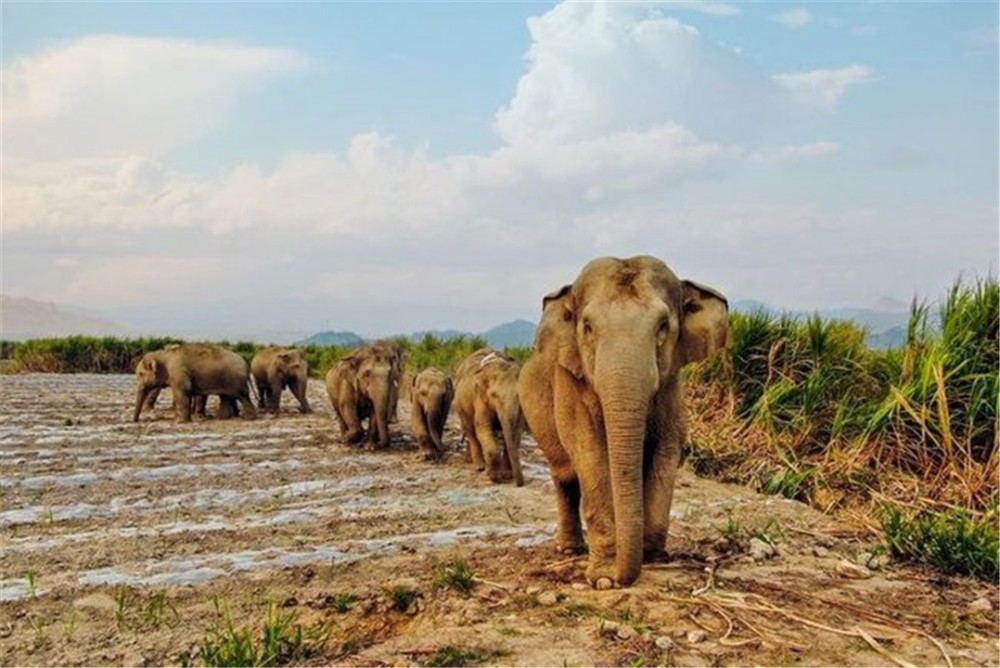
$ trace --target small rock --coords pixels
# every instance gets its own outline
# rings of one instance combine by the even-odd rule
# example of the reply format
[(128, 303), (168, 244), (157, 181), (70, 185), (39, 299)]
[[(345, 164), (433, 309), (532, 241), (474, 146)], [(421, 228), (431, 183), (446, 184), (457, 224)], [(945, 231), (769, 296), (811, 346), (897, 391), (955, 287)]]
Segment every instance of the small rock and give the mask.
[(750, 539), (749, 549), (749, 553), (753, 560), (758, 562), (767, 560), (775, 556), (776, 552), (774, 546), (767, 542), (755, 537)]
[(400, 578), (393, 581), (389, 584), (389, 589), (405, 589), (412, 592), (419, 593), (421, 590), (420, 585), (417, 579), (410, 577), (403, 577), (405, 578)]
[(835, 572), (842, 577), (853, 579), (866, 579), (872, 577), (872, 573), (867, 567), (853, 563), (847, 560), (842, 560), (835, 566)]
[(525, 593), (530, 596), (535, 595), (541, 592), (541, 587), (537, 586), (532, 586), (525, 589)]
[(622, 640), (629, 640), (633, 638), (638, 634), (634, 627), (627, 625), (619, 625), (619, 626), (616, 632), (617, 637)]
[(590, 586), (584, 583), (580, 582), (574, 582), (571, 586), (573, 590), (580, 591), (586, 591), (590, 589)]
[(987, 598), (984, 597), (973, 600), (968, 606), (968, 610), (972, 612), (991, 612), (993, 609), (992, 602)]
[(828, 548), (832, 548), (836, 546), (837, 539), (831, 536), (820, 536), (817, 540), (817, 544), (822, 547)]
[(145, 657), (139, 653), (134, 653), (128, 654), (128, 653), (123, 657), (122, 664), (124, 666), (137, 667), (141, 667), (146, 665)]
[(687, 641), (692, 644), (695, 644), (703, 642), (706, 639), (707, 635), (704, 630), (696, 629), (687, 632), (686, 637)]
[(559, 597), (557, 593), (553, 591), (546, 591), (539, 594), (537, 597), (539, 604), (546, 606), (551, 606), (557, 604), (559, 600)]
[(822, 558), (828, 557), (830, 553), (829, 549), (821, 545), (818, 545), (812, 548), (812, 553), (815, 557)]
[(616, 636), (620, 626), (617, 622), (609, 620), (602, 620), (600, 624), (599, 631), (602, 636)]
[(659, 636), (655, 638), (654, 643), (656, 647), (662, 650), (668, 650), (672, 649), (675, 645), (674, 641), (670, 637), (666, 636)]

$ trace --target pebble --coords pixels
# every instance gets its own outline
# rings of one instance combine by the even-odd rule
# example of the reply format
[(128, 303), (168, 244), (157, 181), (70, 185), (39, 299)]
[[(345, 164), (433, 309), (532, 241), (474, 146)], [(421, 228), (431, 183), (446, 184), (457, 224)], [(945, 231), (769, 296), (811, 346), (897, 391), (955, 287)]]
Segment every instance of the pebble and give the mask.
[(590, 589), (590, 586), (584, 583), (580, 582), (574, 582), (571, 586), (573, 590), (580, 591), (585, 591)]
[(559, 600), (559, 597), (557, 593), (553, 591), (545, 591), (538, 595), (537, 599), (540, 604), (546, 606), (551, 606), (557, 604)]
[(704, 630), (696, 629), (687, 632), (686, 637), (687, 641), (692, 644), (695, 644), (703, 642), (706, 639), (707, 635)]
[(412, 592), (419, 593), (421, 590), (420, 585), (417, 579), (410, 577), (403, 577), (405, 578), (400, 578), (393, 581), (389, 584), (389, 589), (405, 589)]
[(884, 554), (876, 554), (865, 551), (860, 553), (856, 559), (856, 563), (867, 568), (874, 570), (878, 570), (888, 565), (889, 561), (888, 555)]
[(842, 577), (853, 579), (866, 579), (872, 577), (872, 572), (864, 566), (846, 560), (842, 560), (835, 566), (835, 572)]
[(774, 546), (756, 537), (750, 539), (749, 552), (754, 561), (764, 561), (775, 556), (776, 552)]
[(619, 625), (616, 631), (617, 637), (622, 640), (629, 640), (633, 638), (638, 634), (636, 630), (631, 626), (627, 625)]
[(617, 622), (609, 620), (602, 620), (600, 624), (599, 631), (601, 635), (608, 636), (617, 635), (620, 626)]
[(815, 557), (822, 558), (828, 557), (830, 553), (829, 549), (821, 545), (818, 545), (812, 548), (812, 553)]
[(983, 598), (978, 598), (969, 603), (968, 610), (974, 612), (991, 612), (993, 609), (992, 603), (988, 598), (982, 597)]
[(668, 650), (672, 649), (675, 645), (674, 641), (670, 637), (666, 636), (659, 636), (655, 638), (654, 643), (656, 647), (662, 650)]
[(537, 586), (530, 586), (524, 591), (528, 596), (535, 595), (541, 592), (541, 587)]

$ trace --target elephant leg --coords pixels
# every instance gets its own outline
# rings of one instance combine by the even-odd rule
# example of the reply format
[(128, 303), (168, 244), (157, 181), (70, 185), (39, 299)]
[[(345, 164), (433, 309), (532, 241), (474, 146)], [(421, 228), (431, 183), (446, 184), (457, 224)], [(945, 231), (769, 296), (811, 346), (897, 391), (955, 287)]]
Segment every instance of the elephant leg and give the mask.
[(191, 411), (192, 415), (202, 418), (207, 418), (207, 405), (208, 395), (193, 395), (191, 398)]
[(349, 444), (353, 444), (359, 442), (363, 437), (363, 431), (360, 419), (355, 402), (349, 400), (341, 401), (340, 407), (338, 412), (341, 419), (342, 435), (344, 441)]
[(477, 437), (474, 418), (462, 412), (461, 417), (463, 432), (467, 440), (468, 453), (468, 457), (476, 471), (483, 471), (485, 468), (485, 463), (483, 457), (483, 452), (481, 444)]
[(142, 407), (142, 411), (154, 409), (156, 402), (160, 392), (161, 388), (154, 388), (147, 394), (143, 402)]
[(413, 412), (411, 423), (411, 428), (416, 439), (419, 448), (424, 454), (424, 458), (429, 460), (438, 458), (438, 453), (433, 441), (429, 427), (429, 419), (422, 407), (415, 405)]
[(267, 382), (255, 376), (253, 380), (255, 386), (257, 390), (258, 398), (258, 405), (261, 410), (266, 410), (268, 403), (268, 398), (269, 386)]
[(506, 451), (497, 441), (493, 429), (493, 413), (484, 407), (477, 406), (474, 425), (476, 436), (481, 446), (482, 456), (485, 461), (486, 469), (490, 478), (494, 482), (501, 482), (505, 479), (508, 468), (505, 464), (506, 458)]
[(644, 517), (643, 548), (645, 559), (653, 559), (665, 553), (674, 487), (681, 456), (681, 448), (679, 444), (664, 441), (660, 441), (656, 446), (649, 465), (645, 472), (643, 485), (644, 499)]
[(249, 385), (247, 384), (240, 388), (240, 392), (235, 397), (238, 402), (243, 413), (243, 419), (255, 419), (257, 416), (257, 410), (252, 401), (249, 390)]
[(290, 385), (290, 389), (300, 405), (300, 411), (307, 414), (313, 412), (309, 404), (307, 396), (307, 387), (308, 381), (304, 380), (300, 381), (296, 379)]
[(270, 383), (270, 395), (267, 404), (267, 410), (272, 413), (277, 414), (280, 412), (280, 407), (281, 395), (285, 386), (281, 379), (277, 379)]
[(445, 449), (443, 439), (446, 417), (444, 411), (438, 409), (433, 411), (428, 417), (428, 423), (427, 427), (429, 434), (434, 446), (439, 454), (443, 454)]
[(556, 551), (565, 554), (579, 554), (585, 550), (580, 513), (581, 492), (580, 481), (574, 476), (567, 480), (562, 480), (553, 474), (554, 487), (556, 494), (559, 525), (556, 540)]
[(191, 396), (187, 390), (179, 386), (172, 386), (172, 392), (175, 412), (177, 412), (177, 417), (180, 422), (191, 422)]

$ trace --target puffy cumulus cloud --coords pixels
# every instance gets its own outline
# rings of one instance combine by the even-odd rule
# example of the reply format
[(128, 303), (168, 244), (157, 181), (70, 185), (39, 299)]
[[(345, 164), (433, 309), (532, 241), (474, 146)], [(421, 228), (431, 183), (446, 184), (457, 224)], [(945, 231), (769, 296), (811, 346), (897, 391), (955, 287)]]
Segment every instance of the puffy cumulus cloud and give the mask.
[(789, 91), (805, 104), (813, 104), (828, 109), (832, 108), (849, 87), (861, 83), (872, 81), (876, 73), (870, 66), (855, 64), (846, 67), (829, 69), (820, 69), (797, 73), (780, 73), (773, 76), (775, 82)]
[(582, 3), (566, 2), (527, 23), (533, 41), (526, 56), (527, 72), (519, 79), (513, 99), (496, 113), (496, 131), (508, 144), (573, 141), (624, 131), (641, 131), (670, 120), (706, 138), (731, 142), (752, 140), (770, 128), (779, 127), (816, 109), (832, 105), (847, 87), (872, 76), (870, 68), (858, 67), (774, 76), (729, 47), (709, 41), (694, 28), (660, 11), (656, 5), (609, 2)]
[(196, 139), (227, 117), (238, 95), (268, 76), (304, 70), (311, 60), (294, 50), (213, 43), (192, 40), (111, 35), (94, 35), (63, 43), (37, 54), (16, 59), (2, 69), (4, 151), (6, 155), (57, 158), (124, 154), (157, 155), (179, 143)]

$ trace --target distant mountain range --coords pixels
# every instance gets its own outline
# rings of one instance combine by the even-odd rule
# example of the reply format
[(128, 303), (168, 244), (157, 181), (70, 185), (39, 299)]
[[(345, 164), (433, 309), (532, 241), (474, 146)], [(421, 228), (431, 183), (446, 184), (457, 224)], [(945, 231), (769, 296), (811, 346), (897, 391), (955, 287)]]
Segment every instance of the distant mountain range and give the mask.
[[(467, 338), (482, 337), (490, 347), (496, 348), (529, 346), (533, 343), (536, 324), (525, 320), (514, 320), (480, 333), (476, 333), (452, 329), (419, 331), (403, 336), (416, 344), (427, 335), (431, 335), (440, 340), (446, 340), (463, 337)], [(295, 342), (295, 345), (329, 345), (353, 347), (363, 345), (366, 341), (354, 332), (325, 331), (315, 334), (305, 339)]]
[(826, 319), (852, 321), (868, 329), (867, 343), (871, 348), (882, 349), (899, 346), (906, 342), (907, 327), (910, 315), (909, 305), (883, 296), (871, 308), (846, 308), (824, 309), (809, 312), (803, 311), (790, 311), (773, 307), (765, 303), (753, 300), (736, 300), (731, 305), (731, 310), (746, 313), (761, 309), (773, 314), (786, 313), (799, 317), (806, 317), (817, 314)]
[(127, 336), (129, 332), (127, 328), (88, 313), (82, 309), (24, 298), (19, 298), (0, 294), (0, 339), (18, 341), (35, 338), (60, 337), (75, 335), (108, 336)]

